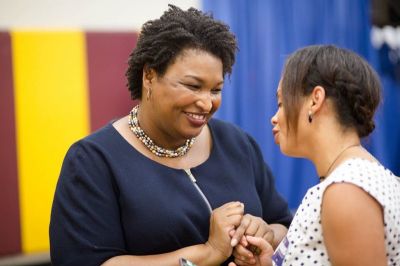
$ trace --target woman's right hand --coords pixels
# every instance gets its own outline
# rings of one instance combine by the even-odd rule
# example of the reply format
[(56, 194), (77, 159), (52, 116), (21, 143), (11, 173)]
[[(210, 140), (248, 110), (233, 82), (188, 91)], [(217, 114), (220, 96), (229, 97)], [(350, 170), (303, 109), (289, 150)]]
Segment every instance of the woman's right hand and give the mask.
[[(274, 252), (273, 248), (269, 242), (263, 238), (260, 237), (246, 236), (246, 239), (248, 243), (256, 247), (260, 250), (260, 254), (258, 255), (254, 255), (256, 261), (255, 264), (250, 264), (253, 266), (272, 266), (272, 258), (271, 258)], [(227, 266), (237, 266), (239, 265), (232, 262)], [(238, 264), (241, 265), (249, 265), (247, 264)]]
[(230, 231), (235, 229), (240, 224), (242, 217), (244, 213), (244, 207), (243, 203), (239, 202), (229, 202), (214, 210), (211, 215), (210, 222), (210, 229), (209, 238), (206, 245), (210, 246), (215, 253), (219, 253), (220, 259), (226, 260), (232, 253), (231, 238), (229, 234)]

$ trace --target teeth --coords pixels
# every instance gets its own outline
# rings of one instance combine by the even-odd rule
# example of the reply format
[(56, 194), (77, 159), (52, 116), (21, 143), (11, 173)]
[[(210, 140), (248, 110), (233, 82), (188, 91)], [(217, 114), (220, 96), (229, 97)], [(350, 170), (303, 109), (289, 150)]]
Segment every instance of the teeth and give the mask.
[(194, 114), (190, 113), (187, 113), (188, 115), (196, 119), (200, 120), (204, 120), (205, 118), (205, 116), (203, 115)]

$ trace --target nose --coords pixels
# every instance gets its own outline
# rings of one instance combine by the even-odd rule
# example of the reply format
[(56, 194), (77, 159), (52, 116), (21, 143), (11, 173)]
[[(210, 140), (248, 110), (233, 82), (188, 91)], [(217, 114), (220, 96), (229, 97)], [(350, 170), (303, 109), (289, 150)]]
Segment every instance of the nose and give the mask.
[(271, 123), (273, 126), (277, 125), (277, 111), (271, 118)]
[(199, 97), (196, 102), (196, 105), (200, 108), (205, 112), (210, 112), (212, 108), (213, 104), (213, 99), (209, 92), (202, 92), (197, 96)]

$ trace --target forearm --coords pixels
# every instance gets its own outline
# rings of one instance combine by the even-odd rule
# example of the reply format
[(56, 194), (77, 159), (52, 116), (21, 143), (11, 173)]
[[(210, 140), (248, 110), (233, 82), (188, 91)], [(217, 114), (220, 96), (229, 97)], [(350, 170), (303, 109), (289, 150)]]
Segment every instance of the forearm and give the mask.
[(270, 226), (274, 233), (274, 237), (272, 245), (274, 249), (275, 250), (282, 240), (286, 235), (288, 230), (284, 225), (278, 224), (272, 224), (268, 225)]
[(227, 259), (222, 254), (215, 250), (207, 243), (186, 247), (172, 252), (161, 254), (153, 255), (137, 256), (127, 255), (114, 257), (106, 261), (102, 266), (128, 266), (132, 265), (139, 266), (179, 266), (179, 258), (184, 258), (189, 260), (199, 266), (209, 266), (220, 265), (223, 261)]

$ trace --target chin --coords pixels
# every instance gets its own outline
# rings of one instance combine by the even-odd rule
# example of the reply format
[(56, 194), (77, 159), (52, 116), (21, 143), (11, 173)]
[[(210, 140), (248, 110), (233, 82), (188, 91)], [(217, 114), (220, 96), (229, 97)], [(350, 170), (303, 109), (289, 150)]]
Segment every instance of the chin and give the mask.
[(293, 153), (290, 152), (290, 148), (289, 150), (286, 145), (283, 145), (278, 143), (278, 144), (280, 148), (281, 153), (287, 156), (293, 157)]
[(289, 157), (296, 158), (305, 158), (304, 155), (301, 154), (293, 150), (287, 149), (283, 149), (281, 146), (281, 150), (282, 154), (283, 154)]
[(186, 139), (195, 138), (199, 136), (202, 131), (204, 127), (200, 127), (202, 128), (198, 128), (183, 132), (182, 136)]

